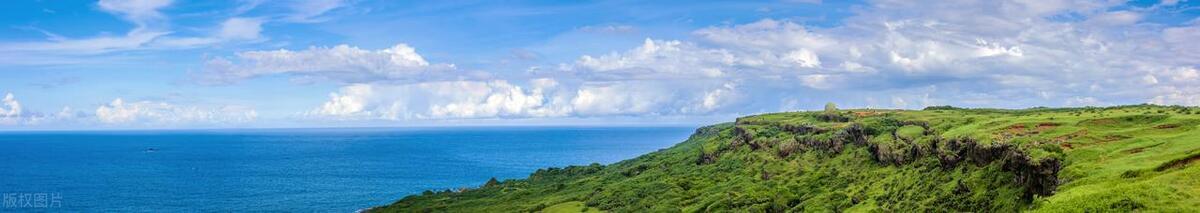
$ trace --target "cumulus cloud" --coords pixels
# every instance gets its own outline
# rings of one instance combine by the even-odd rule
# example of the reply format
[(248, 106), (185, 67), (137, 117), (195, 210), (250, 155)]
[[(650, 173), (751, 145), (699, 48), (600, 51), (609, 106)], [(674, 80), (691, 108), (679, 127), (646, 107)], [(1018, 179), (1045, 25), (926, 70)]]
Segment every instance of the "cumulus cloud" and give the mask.
[[(345, 45), (298, 50), (244, 51), (231, 58), (209, 59), (197, 78), (208, 83), (230, 83), (261, 76), (274, 75), (325, 79), (345, 84), (305, 116), (338, 119), (376, 119), (385, 120), (688, 115), (784, 110), (831, 101), (858, 102), (847, 106), (887, 106), (912, 109), (937, 104), (996, 107), (1071, 106), (1146, 102), (1197, 105), (1200, 56), (1200, 22), (1178, 25), (1144, 24), (1144, 10), (1121, 7), (1119, 2), (1054, 0), (1048, 1), (901, 1), (873, 0), (833, 27), (808, 27), (794, 21), (767, 19), (741, 24), (703, 28), (692, 32), (692, 39), (674, 40), (647, 39), (640, 45), (601, 55), (584, 55), (558, 66), (557, 72), (531, 72), (526, 76), (508, 76), (507, 80), (461, 80), (454, 65), (430, 63), (405, 43), (377, 51)], [(620, 30), (613, 28), (585, 28), (585, 30)]]
[[(626, 116), (685, 115), (773, 110), (763, 105), (792, 107), (831, 100), (857, 99), (872, 107), (877, 100), (890, 100), (890, 107), (917, 108), (937, 104), (998, 107), (1069, 106), (1148, 102), (1182, 104), (1195, 104), (1200, 92), (1193, 82), (1199, 77), (1194, 66), (1200, 63), (1200, 55), (1192, 41), (1200, 38), (1196, 24), (1180, 26), (1140, 25), (1140, 11), (1112, 9), (1113, 3), (1078, 1), (975, 1), (945, 2), (874, 1), (839, 26), (813, 29), (791, 21), (767, 19), (739, 25), (710, 27), (693, 31), (694, 40), (646, 40), (639, 46), (602, 55), (583, 55), (573, 62), (560, 65), (558, 70), (579, 79), (551, 87), (516, 86), (505, 81), (479, 82), (432, 82), (398, 85), (383, 83), (351, 85), (343, 88), (312, 114), (400, 119), (488, 118), (493, 117)], [(1061, 19), (1062, 15), (1078, 15), (1079, 19)]]
[(1200, 88), (1200, 87), (1187, 87), (1189, 88), (1174, 90), (1170, 90), (1164, 94), (1157, 95), (1151, 99), (1150, 103), (1158, 104), (1163, 105), (1177, 105), (1196, 106), (1200, 106), (1200, 93), (1188, 92), (1183, 91), (1188, 90), (1194, 91)]
[(77, 111), (70, 107), (64, 107), (57, 112), (45, 114), (43, 113), (31, 113), (23, 119), (23, 124), (27, 126), (36, 126), (59, 125), (69, 124), (70, 125), (79, 125), (85, 123), (90, 123), (91, 121), (84, 120), (89, 116), (84, 113)]
[(0, 109), (0, 124), (4, 124), (9, 125), (14, 124), (21, 118), (22, 112), (21, 104), (17, 101), (12, 93), (7, 93), (2, 100), (0, 98), (0, 104), (4, 105)]
[(18, 125), (25, 126), (35, 126), (53, 123), (71, 122), (75, 124), (83, 123), (84, 121), (74, 119), (81, 116), (69, 107), (65, 107), (58, 112), (49, 114), (23, 109), (21, 104), (12, 93), (7, 93), (0, 101), (0, 125), (7, 126), (14, 126)]
[(47, 113), (25, 110), (12, 93), (7, 93), (0, 101), (0, 125), (9, 126), (44, 128), (72, 127), (77, 128), (91, 126), (132, 126), (161, 128), (166, 127), (201, 126), (217, 126), (249, 123), (255, 121), (258, 117), (257, 111), (249, 107), (236, 105), (206, 106), (187, 106), (155, 101), (147, 101), (127, 102), (119, 98), (109, 103), (101, 105), (91, 112), (79, 111), (65, 105), (59, 110)]
[[(624, 52), (616, 52), (599, 56), (583, 55), (575, 63), (563, 65), (563, 69), (590, 79), (613, 80), (682, 79), (731, 79), (769, 77), (784, 75), (794, 76), (806, 74), (821, 73), (822, 60), (820, 55), (808, 48), (798, 48), (774, 51), (779, 44), (754, 44), (761, 39), (747, 38), (722, 38), (732, 40), (741, 40), (747, 42), (722, 41), (737, 44), (729, 46), (721, 45), (702, 46), (698, 43), (673, 40), (658, 40), (646, 39), (641, 46)], [(768, 19), (767, 21), (735, 27), (736, 30), (760, 30), (766, 25), (775, 25), (779, 23)], [(720, 34), (717, 29), (707, 29), (696, 32), (700, 34)], [(800, 26), (792, 24), (788, 26), (798, 28), (789, 30), (805, 31)]]
[[(1141, 23), (1144, 9), (1120, 8), (1122, 2), (1067, 1), (970, 1), (943, 2), (875, 0), (836, 27), (810, 28), (791, 21), (767, 19), (740, 25), (710, 27), (694, 31), (695, 41), (669, 41), (647, 40), (643, 45), (624, 52), (598, 56), (585, 56), (562, 68), (590, 79), (657, 79), (666, 81), (684, 78), (703, 78), (733, 80), (750, 79), (761, 82), (782, 81), (820, 90), (866, 93), (883, 90), (900, 91), (934, 85), (942, 87), (944, 92), (935, 96), (992, 97), (993, 103), (973, 103), (984, 105), (1014, 102), (1032, 106), (1146, 102), (1174, 100), (1199, 95), (1192, 82), (1174, 79), (1195, 79), (1195, 67), (1200, 61), (1200, 25), (1193, 23), (1177, 26)], [(1058, 97), (1052, 101), (1042, 97)]]
[(703, 114), (713, 112), (723, 108), (735, 101), (738, 95), (733, 84), (726, 84), (714, 86), (708, 85), (685, 85), (648, 81), (624, 81), (587, 84), (580, 87), (575, 93), (570, 105), (578, 116), (638, 115), (674, 115)]
[(5, 108), (0, 108), (0, 117), (17, 117), (21, 115), (21, 104), (17, 101), (12, 93), (7, 93), (4, 97), (0, 102), (4, 105)]
[(166, 124), (170, 125), (183, 124), (222, 124), (243, 123), (253, 121), (258, 117), (257, 111), (248, 107), (230, 105), (210, 108), (190, 106), (180, 106), (168, 103), (149, 101), (127, 102), (119, 98), (100, 106), (95, 111), (96, 118), (102, 123), (113, 125), (122, 125), (126, 124), (145, 125)]
[(450, 81), (428, 82), (401, 85), (379, 84), (355, 84), (346, 86), (329, 95), (329, 100), (307, 114), (314, 117), (340, 119), (416, 120), (427, 119), (519, 118), (559, 117), (576, 116), (580, 117), (655, 114), (660, 115), (699, 114), (723, 109), (738, 97), (732, 84), (718, 86), (701, 93), (674, 92), (679, 86), (669, 86), (648, 82), (623, 82), (589, 83), (575, 87), (564, 85), (554, 79), (540, 78), (531, 80), (523, 86), (500, 80), (490, 81)]
[(377, 50), (369, 50), (347, 45), (340, 45), (332, 47), (313, 47), (303, 50), (295, 51), (283, 49), (271, 51), (250, 51), (237, 53), (234, 60), (219, 57), (208, 60), (197, 77), (200, 82), (218, 84), (232, 83), (259, 76), (280, 74), (307, 77), (320, 77), (345, 82), (400, 81), (408, 81), (433, 77), (455, 69), (454, 64), (437, 64), (428, 62), (411, 47), (405, 44), (398, 44), (389, 48)]
[(724, 76), (728, 70), (721, 69), (734, 63), (734, 56), (723, 50), (715, 49), (702, 49), (693, 44), (679, 41), (658, 41), (646, 39), (642, 46), (633, 49), (622, 53), (614, 53), (595, 57), (586, 55), (579, 58), (577, 62), (566, 69), (579, 72), (592, 78), (609, 79), (644, 79), (667, 78), (708, 78)]
[(557, 96), (557, 82), (549, 79), (535, 79), (526, 87), (511, 84), (505, 81), (456, 81), (428, 82), (400, 85), (374, 84), (355, 84), (342, 87), (339, 92), (330, 94), (330, 100), (308, 114), (308, 115), (344, 119), (376, 119), (395, 120), (418, 119), (473, 118), (506, 117), (536, 117), (559, 116), (566, 114), (568, 109), (560, 107), (563, 100)]
[(619, 84), (597, 85), (588, 85), (581, 88), (577, 91), (571, 105), (580, 115), (627, 115), (650, 114), (662, 110), (663, 105), (667, 102), (672, 101), (667, 88), (656, 87), (652, 85), (646, 84), (618, 83)]

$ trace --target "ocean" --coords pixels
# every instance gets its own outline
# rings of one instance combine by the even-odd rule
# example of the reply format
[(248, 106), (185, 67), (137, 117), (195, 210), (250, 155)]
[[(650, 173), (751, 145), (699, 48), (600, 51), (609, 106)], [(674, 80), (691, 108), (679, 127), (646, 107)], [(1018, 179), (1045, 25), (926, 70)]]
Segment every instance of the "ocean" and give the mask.
[(426, 191), (480, 186), (491, 177), (502, 179), (524, 178), (539, 168), (598, 163), (609, 164), (672, 146), (686, 139), (695, 127), (456, 127), (452, 128), (389, 128), (128, 131), (0, 132), (0, 190), (5, 202), (0, 211), (170, 212), (287, 211), (320, 212), (352, 212), (369, 207), (388, 204), (405, 196)]

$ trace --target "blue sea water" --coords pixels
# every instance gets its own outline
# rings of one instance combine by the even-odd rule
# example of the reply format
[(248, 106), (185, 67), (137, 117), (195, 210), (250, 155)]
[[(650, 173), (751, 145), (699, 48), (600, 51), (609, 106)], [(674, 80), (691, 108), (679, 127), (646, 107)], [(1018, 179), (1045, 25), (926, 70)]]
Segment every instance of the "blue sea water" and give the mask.
[(0, 192), (20, 200), (22, 194), (48, 194), (57, 208), (0, 207), (0, 211), (156, 212), (171, 211), (207, 212), (256, 211), (351, 212), (361, 209), (390, 203), (405, 196), (423, 191), (479, 186), (492, 176), (501, 179), (523, 178), (539, 168), (595, 163), (609, 164), (671, 146), (684, 140), (693, 131), (692, 127), (474, 127), (470, 128), (406, 128), (226, 130), (72, 132), (0, 132)]

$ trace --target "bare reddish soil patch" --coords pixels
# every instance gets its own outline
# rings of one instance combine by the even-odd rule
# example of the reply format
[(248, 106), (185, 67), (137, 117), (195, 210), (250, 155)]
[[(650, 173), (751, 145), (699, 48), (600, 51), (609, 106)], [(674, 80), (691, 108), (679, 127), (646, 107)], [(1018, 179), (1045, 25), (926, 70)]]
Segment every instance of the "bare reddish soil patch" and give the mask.
[(1188, 165), (1200, 160), (1200, 152), (1196, 152), (1186, 157), (1173, 160), (1160, 165), (1154, 171), (1162, 171), (1177, 168), (1181, 168)]
[(1057, 123), (1039, 123), (1036, 127), (1036, 129), (1040, 132), (1044, 132), (1055, 128), (1061, 125)]
[(1065, 141), (1073, 139), (1079, 137), (1085, 136), (1089, 133), (1088, 132), (1085, 128), (1084, 130), (1080, 130), (1073, 133), (1068, 134), (1060, 136), (1054, 138), (1054, 140), (1059, 141)]
[(1162, 124), (1164, 125), (1160, 125), (1153, 127), (1156, 129), (1170, 129), (1177, 128), (1181, 125), (1177, 124)]
[(1085, 128), (1084, 130), (1080, 130), (1073, 133), (1068, 134), (1060, 136), (1053, 138), (1053, 141), (1058, 142), (1062, 148), (1067, 149), (1071, 149), (1073, 148), (1073, 144), (1069, 142), (1068, 141), (1072, 139), (1080, 137), (1085, 136), (1089, 133), (1088, 132)]
[(1146, 150), (1144, 149), (1152, 148), (1163, 144), (1164, 143), (1160, 143), (1156, 144), (1147, 146), (1139, 147), (1124, 151), (1126, 152), (1124, 153), (1133, 154), (1140, 153), (1144, 151)]
[(1014, 124), (1016, 125), (1012, 125), (1007, 128), (1006, 131), (1011, 134), (1018, 134), (1026, 132), (1027, 129), (1025, 125), (1021, 124)]
[(1101, 141), (1102, 142), (1109, 142), (1127, 139), (1131, 137), (1127, 136), (1121, 135), (1105, 135)]

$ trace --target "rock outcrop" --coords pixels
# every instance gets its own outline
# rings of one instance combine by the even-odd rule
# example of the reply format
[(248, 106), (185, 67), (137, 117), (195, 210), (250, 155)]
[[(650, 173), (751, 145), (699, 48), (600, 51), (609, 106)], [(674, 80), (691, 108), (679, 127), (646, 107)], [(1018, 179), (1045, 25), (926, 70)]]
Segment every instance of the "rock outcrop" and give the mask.
[[(902, 138), (893, 131), (882, 134), (855, 122), (837, 130), (831, 130), (807, 125), (740, 122), (733, 127), (733, 135), (729, 149), (741, 146), (750, 146), (752, 150), (764, 149), (764, 144), (777, 144), (776, 152), (782, 159), (801, 151), (818, 151), (839, 154), (849, 145), (862, 146), (867, 148), (873, 161), (884, 165), (903, 166), (916, 162), (920, 159), (930, 157), (936, 158), (943, 169), (951, 169), (967, 163), (977, 166), (984, 166), (994, 163), (1000, 163), (1002, 170), (1013, 175), (1013, 183), (1025, 189), (1024, 198), (1031, 199), (1034, 195), (1045, 196), (1053, 194), (1059, 183), (1057, 175), (1062, 168), (1062, 162), (1056, 158), (1048, 158), (1034, 159), (1018, 148), (1009, 144), (997, 144), (983, 145), (971, 138), (942, 138), (924, 122), (916, 121), (901, 121), (893, 125), (899, 126), (912, 125), (924, 127), (924, 137), (931, 138), (929, 143), (918, 143), (908, 138)], [(776, 128), (794, 135), (794, 140), (776, 141), (765, 143), (755, 140), (756, 131), (742, 125), (776, 125), (768, 128)], [(701, 152), (697, 164), (714, 163), (724, 149), (711, 153)], [(871, 138), (876, 136), (891, 137), (894, 142), (886, 144), (871, 142)], [(835, 131), (828, 137), (815, 137), (830, 131)]]

